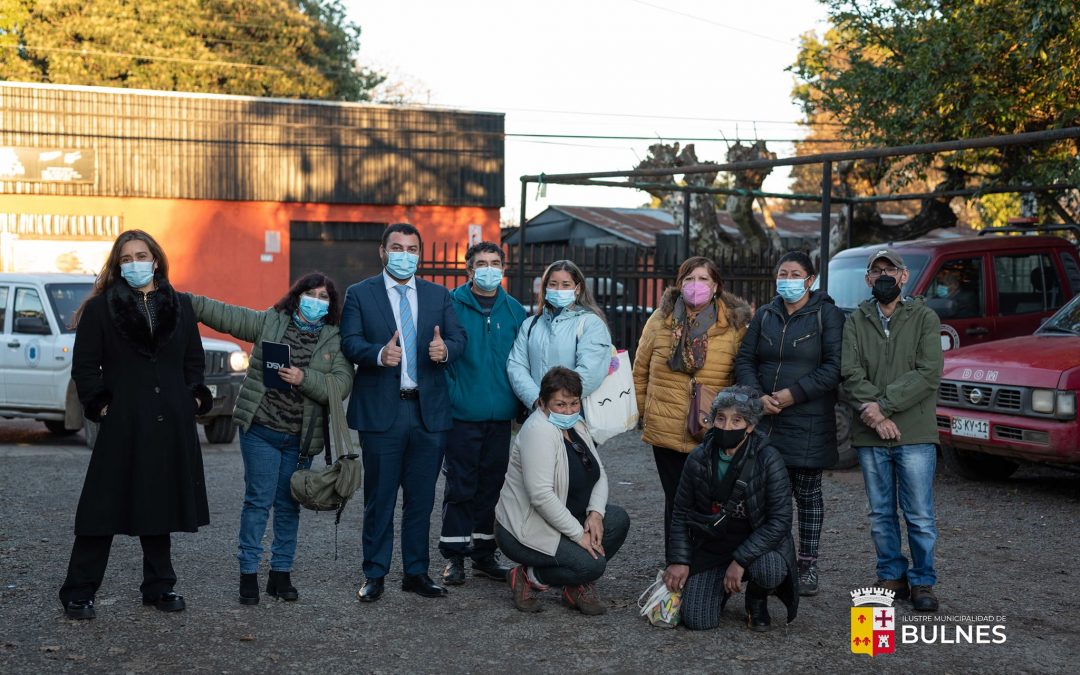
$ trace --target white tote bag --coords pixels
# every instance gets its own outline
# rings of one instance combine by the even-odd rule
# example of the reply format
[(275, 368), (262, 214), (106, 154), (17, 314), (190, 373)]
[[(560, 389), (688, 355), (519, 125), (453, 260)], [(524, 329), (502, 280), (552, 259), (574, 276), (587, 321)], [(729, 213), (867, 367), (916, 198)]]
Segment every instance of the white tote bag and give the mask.
[(598, 388), (582, 400), (582, 413), (596, 446), (615, 436), (635, 428), (637, 424), (639, 415), (630, 361), (626, 350), (618, 350), (618, 368), (613, 372), (609, 373)]

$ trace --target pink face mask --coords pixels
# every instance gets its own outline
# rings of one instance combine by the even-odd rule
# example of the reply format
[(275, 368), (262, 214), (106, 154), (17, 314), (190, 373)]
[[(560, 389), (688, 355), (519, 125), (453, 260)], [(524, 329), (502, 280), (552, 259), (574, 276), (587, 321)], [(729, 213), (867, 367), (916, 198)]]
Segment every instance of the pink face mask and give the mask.
[(706, 283), (698, 281), (691, 281), (682, 285), (682, 294), (685, 301), (690, 305), (696, 307), (702, 305), (712, 297), (713, 291), (711, 287)]

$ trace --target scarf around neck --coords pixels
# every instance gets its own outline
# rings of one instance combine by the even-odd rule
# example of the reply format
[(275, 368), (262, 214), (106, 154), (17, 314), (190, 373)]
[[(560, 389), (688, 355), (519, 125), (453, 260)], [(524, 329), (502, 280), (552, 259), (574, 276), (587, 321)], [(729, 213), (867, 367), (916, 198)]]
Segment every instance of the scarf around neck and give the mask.
[(684, 299), (680, 296), (676, 301), (672, 313), (672, 340), (668, 366), (672, 371), (693, 374), (704, 366), (708, 344), (708, 329), (717, 322), (717, 304), (714, 298), (693, 317), (689, 316)]
[(293, 322), (301, 332), (310, 333), (316, 333), (322, 330), (326, 320), (322, 319), (316, 322), (309, 322), (301, 315), (299, 311), (294, 311), (292, 318)]

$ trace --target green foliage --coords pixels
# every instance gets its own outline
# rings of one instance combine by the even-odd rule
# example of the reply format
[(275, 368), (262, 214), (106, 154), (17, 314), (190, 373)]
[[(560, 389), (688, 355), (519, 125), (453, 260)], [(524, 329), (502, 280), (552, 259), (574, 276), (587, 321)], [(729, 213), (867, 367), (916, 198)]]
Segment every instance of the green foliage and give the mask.
[(0, 0), (0, 78), (11, 80), (265, 96), (363, 101), (370, 99), (370, 91), (383, 80), (381, 75), (355, 64), (361, 28), (347, 20), (341, 0), (98, 0)]
[[(838, 129), (843, 139), (855, 145), (898, 145), (1063, 128), (1080, 124), (1080, 2), (1053, 0), (824, 0), (834, 27), (823, 39), (805, 38), (793, 70), (800, 80), (793, 94), (811, 121), (824, 115), (842, 124)], [(953, 154), (936, 158), (923, 157), (891, 169), (895, 186), (925, 178), (932, 165), (959, 171), (981, 183), (1051, 182), (1079, 178), (1075, 141)]]
[(973, 200), (977, 217), (972, 224), (973, 229), (981, 229), (985, 227), (1000, 227), (1007, 226), (1009, 219), (1020, 213), (1021, 200), (1020, 195), (1007, 193), (1005, 194), (993, 194), (985, 195)]

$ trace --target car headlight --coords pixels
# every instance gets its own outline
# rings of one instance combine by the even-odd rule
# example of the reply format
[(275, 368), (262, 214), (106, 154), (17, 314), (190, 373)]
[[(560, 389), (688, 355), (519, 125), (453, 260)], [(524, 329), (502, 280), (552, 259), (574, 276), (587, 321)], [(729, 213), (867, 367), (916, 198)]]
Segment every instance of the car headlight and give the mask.
[(241, 350), (230, 352), (228, 361), (230, 369), (234, 372), (242, 372), (247, 370), (249, 365), (249, 357), (247, 353)]
[(1032, 392), (1031, 404), (1033, 411), (1041, 413), (1053, 413), (1055, 408), (1055, 400), (1057, 392), (1053, 390), (1037, 389)]
[(1076, 413), (1076, 397), (1075, 392), (1069, 391), (1059, 391), (1057, 394), (1057, 403), (1056, 412), (1059, 417), (1070, 418), (1075, 417)]

